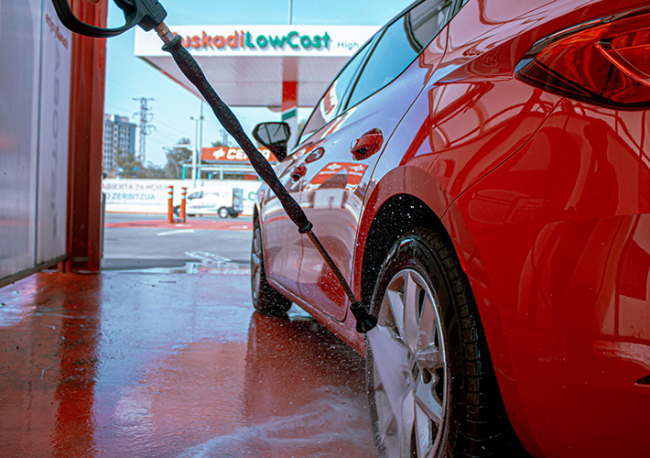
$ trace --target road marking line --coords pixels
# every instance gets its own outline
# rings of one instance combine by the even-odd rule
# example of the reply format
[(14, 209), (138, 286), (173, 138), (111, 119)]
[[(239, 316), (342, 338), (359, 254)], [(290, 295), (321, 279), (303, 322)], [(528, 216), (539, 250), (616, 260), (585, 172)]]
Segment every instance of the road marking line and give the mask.
[(194, 229), (185, 229), (183, 230), (178, 230), (163, 232), (158, 233), (157, 236), (163, 236), (176, 234), (185, 233), (193, 233), (195, 232)]
[(186, 256), (191, 258), (196, 259), (203, 263), (215, 263), (213, 262), (222, 263), (231, 262), (232, 260), (228, 258), (215, 254), (203, 251), (192, 251), (188, 252), (185, 252)]

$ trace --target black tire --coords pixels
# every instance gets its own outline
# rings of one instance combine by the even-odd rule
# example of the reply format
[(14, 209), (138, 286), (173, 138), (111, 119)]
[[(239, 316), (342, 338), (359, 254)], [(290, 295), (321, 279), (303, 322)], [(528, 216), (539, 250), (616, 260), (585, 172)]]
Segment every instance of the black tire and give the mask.
[[(458, 457), (500, 457), (527, 456), (513, 432), (502, 401), (479, 316), (467, 278), (461, 268), (452, 244), (429, 229), (417, 228), (404, 235), (392, 248), (380, 271), (373, 295), (371, 313), (379, 319), (381, 325), (367, 336), (367, 380), (371, 420), (379, 457), (407, 456)], [(392, 436), (391, 429), (397, 417), (391, 417), (397, 396), (388, 396), (390, 384), (384, 383), (381, 373), (388, 381), (395, 358), (379, 351), (374, 356), (372, 348), (401, 341), (403, 345), (393, 347), (401, 350), (396, 367), (411, 368), (398, 388), (412, 394), (413, 410), (413, 427), (397, 426)], [(399, 310), (400, 303), (415, 314), (404, 313), (396, 322), (391, 310)], [(431, 448), (417, 444), (416, 437), (428, 437)], [(410, 412), (405, 399), (398, 404), (402, 412)], [(423, 329), (432, 329), (431, 338), (423, 338)], [(425, 326), (424, 309), (429, 310), (427, 320), (435, 324)], [(409, 337), (409, 329), (415, 329), (416, 341)], [(414, 298), (412, 308), (407, 305), (407, 296)], [(392, 330), (402, 326), (404, 337)], [(401, 280), (403, 285), (402, 295), (392, 293), (399, 290)], [(413, 318), (410, 327), (404, 322), (409, 317)], [(386, 429), (380, 431), (380, 417)], [(406, 294), (408, 288), (413, 288), (414, 294)], [(399, 420), (406, 426), (410, 422)], [(390, 287), (391, 295), (385, 294)]]
[(230, 217), (233, 218), (233, 219), (238, 217), (240, 213), (233, 210), (230, 210)]
[(262, 314), (272, 316), (284, 316), (291, 307), (292, 302), (277, 291), (268, 283), (265, 275), (263, 249), (261, 234), (261, 230), (257, 219), (255, 219), (251, 252), (251, 284), (252, 302), (256, 311)]
[(227, 219), (230, 215), (230, 212), (228, 208), (226, 207), (221, 207), (220, 209), (219, 207), (218, 213), (219, 217), (223, 219)]
[(177, 216), (180, 216), (180, 206), (175, 206), (173, 209), (173, 213)]

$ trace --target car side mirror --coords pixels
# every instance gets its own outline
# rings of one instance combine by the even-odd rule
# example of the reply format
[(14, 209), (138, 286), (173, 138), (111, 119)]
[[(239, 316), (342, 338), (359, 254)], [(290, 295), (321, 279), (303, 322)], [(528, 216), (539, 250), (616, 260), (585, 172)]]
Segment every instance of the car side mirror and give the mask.
[(287, 155), (287, 148), (291, 133), (290, 126), (284, 122), (264, 122), (256, 125), (253, 131), (253, 136), (258, 142), (267, 147), (281, 162)]

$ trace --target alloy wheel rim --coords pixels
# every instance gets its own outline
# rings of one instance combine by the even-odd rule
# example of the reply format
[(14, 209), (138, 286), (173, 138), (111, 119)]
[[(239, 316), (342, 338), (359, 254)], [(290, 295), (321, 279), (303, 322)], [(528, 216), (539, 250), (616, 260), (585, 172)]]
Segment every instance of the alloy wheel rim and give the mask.
[(437, 297), (430, 283), (415, 270), (406, 269), (399, 272), (392, 278), (384, 295), (376, 329), (369, 337), (369, 344), (373, 357), (373, 384), (372, 388), (377, 414), (377, 433), (389, 457), (412, 458), (428, 458), (436, 456), (441, 446), (447, 420), (450, 384), (448, 380), (446, 345)]

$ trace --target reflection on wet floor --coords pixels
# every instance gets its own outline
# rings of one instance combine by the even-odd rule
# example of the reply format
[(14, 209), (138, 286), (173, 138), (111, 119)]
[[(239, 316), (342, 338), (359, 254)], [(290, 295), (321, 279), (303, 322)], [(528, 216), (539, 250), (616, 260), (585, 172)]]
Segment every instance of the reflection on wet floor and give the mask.
[(189, 257), (197, 261), (172, 261), (170, 266), (159, 265), (164, 264), (156, 260), (158, 265), (155, 267), (140, 267), (138, 263), (131, 260), (127, 262), (129, 268), (111, 268), (110, 271), (118, 271), (137, 272), (157, 274), (204, 274), (227, 275), (250, 275), (250, 264), (248, 261), (244, 262), (236, 262), (218, 255), (212, 253), (201, 251), (194, 251), (184, 253)]
[(113, 272), (96, 275), (39, 274), (0, 290), (0, 456), (5, 457), (177, 457), (375, 457), (364, 392), (364, 360), (303, 312), (292, 312), (288, 319), (269, 318), (251, 312), (248, 275), (162, 275), (142, 272)]

